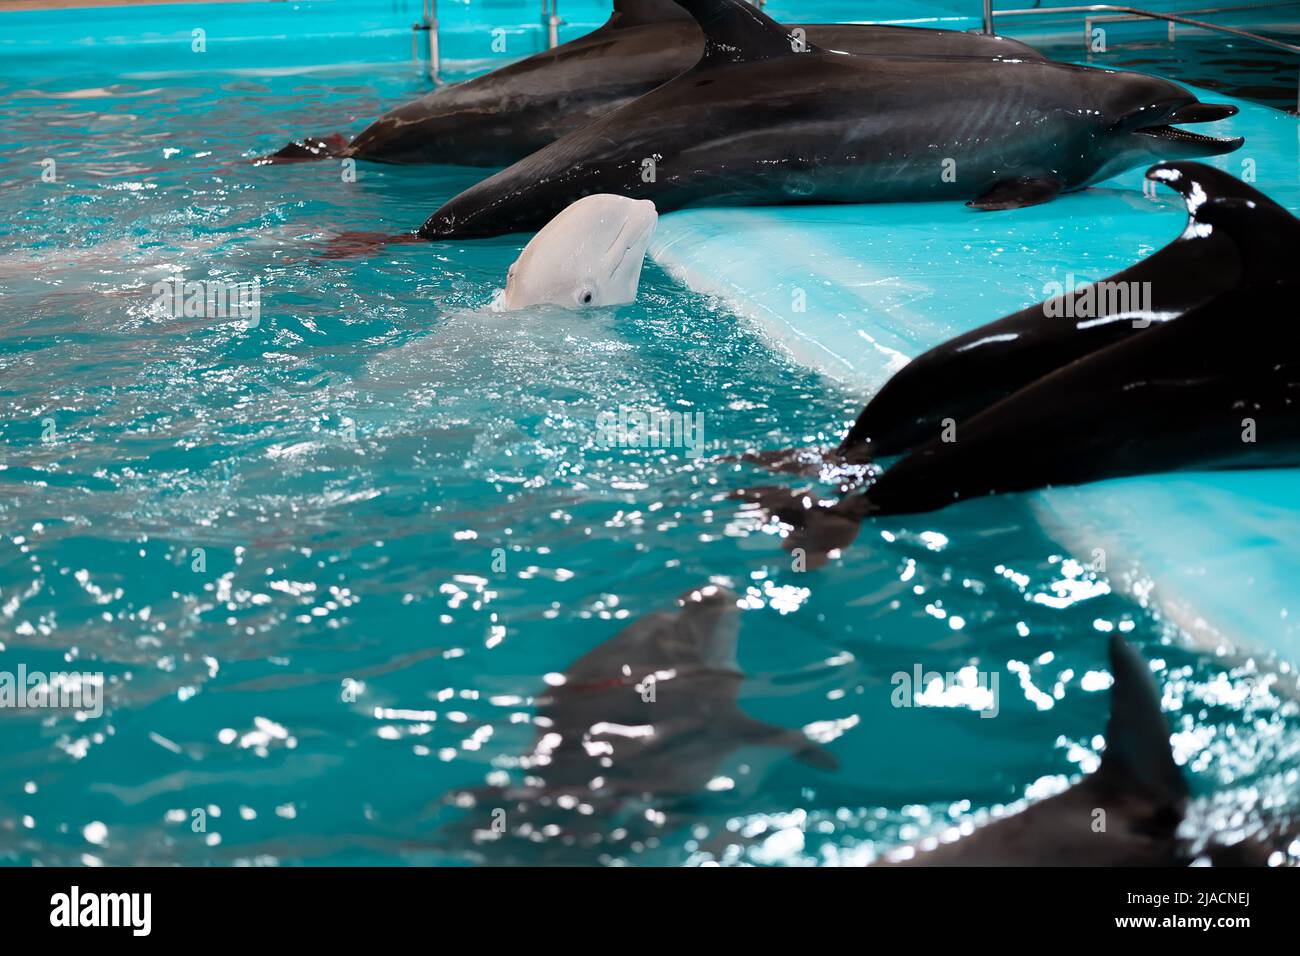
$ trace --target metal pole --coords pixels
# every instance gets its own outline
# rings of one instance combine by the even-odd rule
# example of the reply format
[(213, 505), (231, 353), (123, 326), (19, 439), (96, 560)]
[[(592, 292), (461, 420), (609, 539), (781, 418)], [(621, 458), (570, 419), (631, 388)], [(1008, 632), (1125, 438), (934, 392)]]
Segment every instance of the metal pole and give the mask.
[(436, 7), (436, 0), (424, 0), (424, 18), (412, 25), (412, 53), (418, 67), (420, 56), (418, 34), (422, 30), (428, 32), (429, 74), (434, 83), (440, 83), (440, 55), (439, 30)]
[[(548, 48), (553, 49), (559, 45), (558, 32), (558, 28), (562, 22), (559, 17), (557, 12), (558, 0), (551, 0), (549, 17), (548, 15), (546, 22), (548, 29)], [(546, 6), (546, 0), (543, 0), (544, 10)]]
[(440, 70), (440, 49), (439, 26), (437, 15), (436, 0), (426, 0), (426, 21), (428, 25), (429, 40), (430, 76), (435, 82), (439, 82)]
[(983, 34), (992, 34), (994, 30), (993, 19), (993, 0), (984, 0), (983, 7)]

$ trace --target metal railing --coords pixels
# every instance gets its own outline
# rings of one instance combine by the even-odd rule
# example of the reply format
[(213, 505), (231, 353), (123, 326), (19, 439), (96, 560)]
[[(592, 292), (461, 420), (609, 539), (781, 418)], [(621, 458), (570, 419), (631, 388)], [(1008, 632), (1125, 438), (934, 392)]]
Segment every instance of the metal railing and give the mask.
[[(1085, 16), (1085, 43), (1091, 43), (1092, 25), (1096, 22), (1114, 22), (1132, 19), (1149, 19), (1165, 21), (1170, 24), (1170, 39), (1174, 39), (1174, 26), (1181, 24), (1237, 37), (1295, 54), (1300, 54), (1300, 46), (1237, 28), (1194, 19), (1181, 13), (1163, 13), (1124, 5), (1102, 4), (1006, 10), (993, 10), (991, 0), (984, 0), (984, 20), (986, 32), (992, 32), (993, 17), (1030, 16), (1082, 13), (1087, 14), (1100, 13), (1113, 15), (1100, 17)], [(1195, 10), (1187, 13), (1209, 14), (1235, 12), (1239, 10), (1299, 6), (1300, 0), (1283, 0), (1276, 2)]]
[[(1300, 0), (1286, 0), (1228, 7), (1207, 8), (1177, 13), (1163, 13), (1123, 5), (1103, 4), (1008, 10), (993, 10), (992, 0), (984, 0), (984, 32), (992, 34), (994, 17), (1039, 16), (1080, 13), (1084, 14), (1084, 42), (1086, 48), (1092, 48), (1094, 23), (1149, 19), (1168, 22), (1168, 41), (1174, 43), (1176, 36), (1176, 25), (1181, 24), (1242, 39), (1294, 54), (1300, 55), (1300, 46), (1237, 28), (1191, 18), (1185, 13), (1212, 14), (1250, 10), (1300, 6)], [(1297, 112), (1300, 112), (1300, 80), (1297, 84)]]
[(558, 0), (547, 0), (542, 0), (542, 24), (547, 29), (548, 49), (552, 49), (559, 45), (558, 30), (559, 26), (564, 25), (563, 21), (559, 18), (557, 6)]
[[(412, 25), (412, 58), (418, 64), (421, 59), (419, 36), (422, 32), (427, 34), (427, 46), (429, 57), (428, 71), (430, 78), (436, 82), (440, 82), (440, 70), (439, 25), (437, 17), (437, 0), (424, 0), (424, 17)], [(559, 45), (559, 28), (566, 23), (558, 16), (558, 0), (541, 0), (541, 23), (547, 34), (547, 49), (553, 49)]]
[(424, 18), (412, 25), (412, 49), (413, 59), (418, 63), (420, 59), (418, 36), (421, 31), (427, 33), (427, 45), (429, 56), (429, 64), (428, 71), (431, 79), (435, 82), (440, 82), (440, 50), (436, 0), (424, 0)]

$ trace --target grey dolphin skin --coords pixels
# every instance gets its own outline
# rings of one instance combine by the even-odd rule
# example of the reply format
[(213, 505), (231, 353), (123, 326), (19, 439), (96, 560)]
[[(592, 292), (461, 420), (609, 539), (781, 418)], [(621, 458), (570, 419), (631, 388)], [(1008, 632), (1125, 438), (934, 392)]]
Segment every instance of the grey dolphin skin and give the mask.
[(1105, 734), (1106, 748), (1098, 770), (1079, 783), (1016, 814), (983, 826), (964, 838), (929, 849), (910, 847), (891, 853), (886, 862), (901, 865), (942, 866), (1003, 866), (1016, 865), (1161, 866), (1184, 865), (1192, 861), (1178, 832), (1189, 798), (1188, 786), (1170, 750), (1169, 732), (1160, 709), (1160, 695), (1146, 663), (1121, 637), (1112, 634), (1108, 648), (1112, 675), (1111, 710)]
[[(443, 87), (380, 117), (349, 143), (341, 136), (300, 140), (256, 162), (275, 164), (339, 157), (403, 164), (434, 163), (496, 167), (506, 166), (644, 94), (694, 66), (704, 49), (703, 36), (692, 18), (672, 0), (615, 0), (610, 20), (592, 33), (473, 79)], [(948, 30), (906, 27), (816, 24), (799, 26), (812, 43), (851, 52), (998, 56), (1037, 60), (1042, 56), (1026, 45), (1003, 37)]]
[(583, 194), (606, 192), (654, 201), (661, 213), (686, 206), (960, 200), (982, 209), (1003, 209), (1046, 201), (1063, 190), (1077, 190), (1144, 162), (1228, 153), (1243, 143), (1184, 132), (1171, 124), (1226, 117), (1232, 108), (1202, 104), (1186, 89), (1162, 79), (1036, 60), (967, 56), (853, 55), (809, 45), (742, 0), (679, 0), (699, 22), (706, 38), (704, 55), (695, 67), (621, 109), (611, 112), (457, 195), (430, 216), (417, 235), (430, 240), (482, 237), (535, 230)]
[(651, 801), (663, 806), (703, 793), (725, 758), (742, 746), (785, 749), (802, 762), (827, 771), (837, 768), (835, 756), (799, 731), (766, 724), (744, 714), (736, 701), (743, 678), (736, 661), (739, 614), (734, 594), (712, 585), (689, 592), (678, 600), (676, 611), (648, 614), (572, 663), (538, 701), (536, 739), (531, 751), (519, 761), (528, 778), (520, 786), (479, 788), (456, 795), (456, 802), (481, 810), (504, 807), (507, 829), (496, 831), (472, 812), (470, 818), (478, 842), (528, 834), (549, 826), (576, 841), (603, 845), (613, 828), (609, 819), (631, 801)]

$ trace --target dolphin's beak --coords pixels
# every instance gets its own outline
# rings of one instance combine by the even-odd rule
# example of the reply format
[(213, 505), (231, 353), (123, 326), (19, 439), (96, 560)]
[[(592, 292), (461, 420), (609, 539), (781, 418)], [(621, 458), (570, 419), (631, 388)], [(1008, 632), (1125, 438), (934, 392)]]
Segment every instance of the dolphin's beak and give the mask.
[(1141, 111), (1130, 119), (1129, 131), (1159, 141), (1149, 145), (1162, 154), (1184, 158), (1220, 155), (1232, 152), (1245, 144), (1242, 137), (1216, 137), (1190, 132), (1177, 125), (1219, 121), (1236, 114), (1239, 110), (1233, 105), (1203, 103), (1194, 101), (1174, 108), (1157, 122), (1146, 120)]
[(1196, 102), (1177, 109), (1166, 121), (1171, 124), (1197, 123), (1218, 121), (1236, 115), (1239, 111), (1237, 107), (1229, 104), (1213, 104)]

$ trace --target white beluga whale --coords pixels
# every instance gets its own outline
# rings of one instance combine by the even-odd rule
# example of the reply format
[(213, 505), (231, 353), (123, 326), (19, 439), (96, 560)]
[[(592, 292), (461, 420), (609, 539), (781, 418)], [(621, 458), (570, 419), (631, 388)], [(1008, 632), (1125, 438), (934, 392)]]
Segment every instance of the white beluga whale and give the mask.
[(579, 308), (617, 305), (635, 301), (646, 249), (659, 219), (653, 202), (608, 194), (592, 194), (575, 201), (560, 212), (530, 240), (508, 272), (505, 290), (499, 306), (507, 311), (543, 304)]

